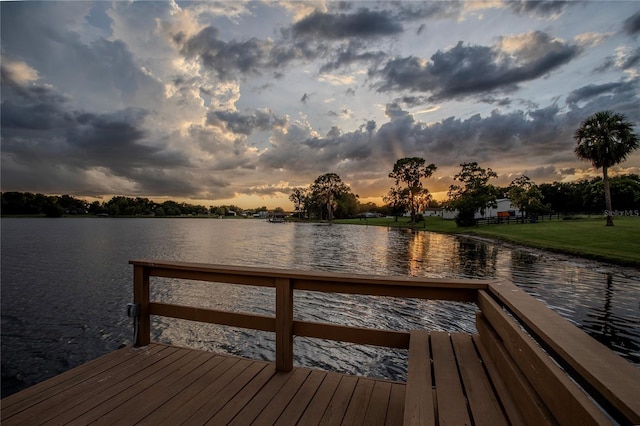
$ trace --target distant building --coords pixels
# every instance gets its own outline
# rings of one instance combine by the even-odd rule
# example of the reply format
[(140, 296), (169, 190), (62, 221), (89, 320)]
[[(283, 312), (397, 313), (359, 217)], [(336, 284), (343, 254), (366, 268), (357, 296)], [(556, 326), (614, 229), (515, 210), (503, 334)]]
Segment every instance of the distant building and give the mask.
[(371, 212), (366, 212), (356, 215), (357, 218), (376, 218), (383, 217), (383, 215), (379, 213)]
[[(497, 207), (493, 208), (493, 207), (486, 208), (483, 215), (480, 211), (476, 211), (474, 218), (477, 219), (482, 219), (498, 217), (515, 217), (520, 215), (520, 210), (512, 205), (510, 199), (506, 198), (496, 199)], [(457, 209), (452, 211), (443, 210), (441, 217), (445, 219), (455, 219), (458, 213)]]

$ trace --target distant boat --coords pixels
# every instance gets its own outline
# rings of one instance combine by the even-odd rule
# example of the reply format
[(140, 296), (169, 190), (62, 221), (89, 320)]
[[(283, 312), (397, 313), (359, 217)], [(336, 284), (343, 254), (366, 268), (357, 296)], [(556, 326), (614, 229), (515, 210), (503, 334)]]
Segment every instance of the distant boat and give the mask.
[(271, 223), (285, 223), (285, 214), (283, 213), (273, 213), (269, 215), (267, 221)]

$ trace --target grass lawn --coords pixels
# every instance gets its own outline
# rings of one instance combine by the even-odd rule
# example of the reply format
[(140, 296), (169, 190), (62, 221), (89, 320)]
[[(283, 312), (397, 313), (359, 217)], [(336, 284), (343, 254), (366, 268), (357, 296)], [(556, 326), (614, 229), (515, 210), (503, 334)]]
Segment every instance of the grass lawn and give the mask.
[[(469, 234), (491, 238), (495, 238), (520, 244), (625, 265), (640, 267), (640, 217), (615, 217), (613, 227), (606, 227), (604, 217), (581, 218), (574, 220), (555, 220), (521, 224), (505, 224), (466, 228), (458, 228), (453, 220), (445, 220), (435, 217), (427, 217), (425, 222), (417, 224), (413, 229), (422, 229), (436, 232)], [(381, 226), (410, 227), (409, 218), (399, 218), (398, 223), (388, 217), (363, 220), (358, 219), (344, 220), (336, 220), (335, 223), (346, 223)]]

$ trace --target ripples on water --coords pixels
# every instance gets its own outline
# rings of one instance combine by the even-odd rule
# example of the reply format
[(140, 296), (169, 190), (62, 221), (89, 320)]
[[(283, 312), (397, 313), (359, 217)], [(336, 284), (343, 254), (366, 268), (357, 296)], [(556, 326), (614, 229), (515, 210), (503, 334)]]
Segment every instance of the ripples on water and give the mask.
[[(255, 220), (118, 219), (2, 219), (2, 383), (3, 395), (52, 376), (131, 341), (131, 326), (124, 313), (126, 304), (132, 300), (132, 268), (127, 261), (140, 258), (370, 274), (461, 278), (507, 278), (640, 367), (640, 271), (469, 238), (364, 226), (296, 224), (272, 224)], [(475, 332), (475, 304), (295, 291), (295, 319), (397, 330), (424, 328), (431, 330)], [(298, 337), (294, 338), (295, 364), (366, 375), (403, 380), (406, 373), (406, 351)], [(275, 338), (269, 333), (163, 318), (154, 318), (151, 338), (157, 341), (268, 360), (274, 360)], [(275, 296), (273, 289), (152, 278), (152, 299), (175, 303), (274, 316)]]

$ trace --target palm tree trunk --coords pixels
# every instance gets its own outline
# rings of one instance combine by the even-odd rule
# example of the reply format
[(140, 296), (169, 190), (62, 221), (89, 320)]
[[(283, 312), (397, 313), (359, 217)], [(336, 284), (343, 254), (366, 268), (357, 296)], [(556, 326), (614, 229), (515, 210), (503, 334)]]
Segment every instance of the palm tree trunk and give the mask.
[(605, 196), (606, 210), (607, 208), (606, 215), (606, 226), (614, 226), (612, 215), (612, 207), (610, 191), (610, 187), (608, 175), (608, 168), (605, 166), (603, 166), (603, 180)]

